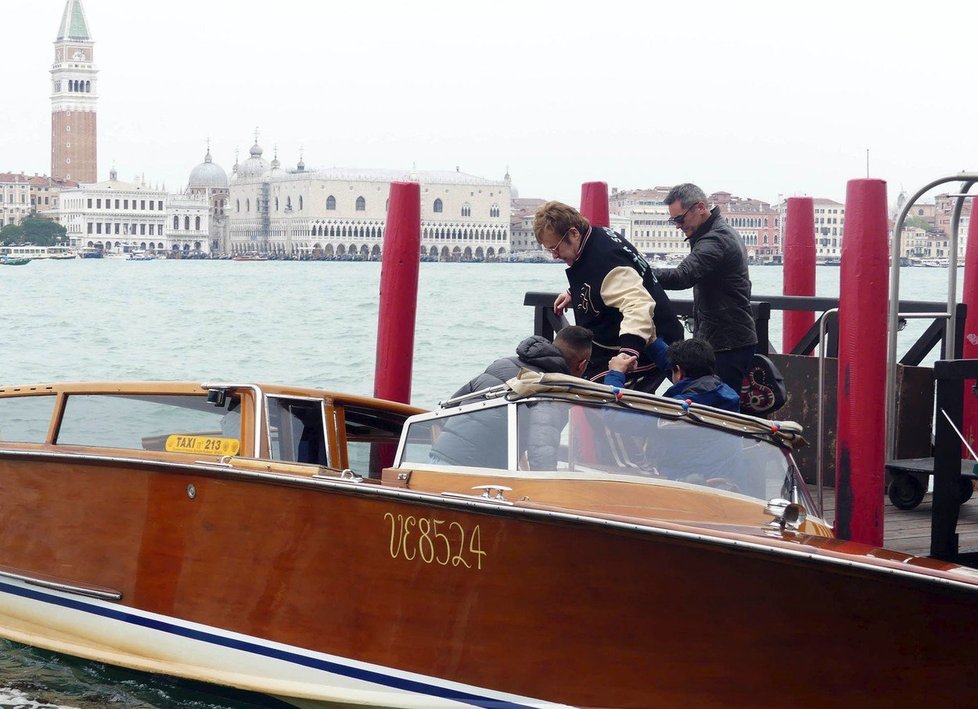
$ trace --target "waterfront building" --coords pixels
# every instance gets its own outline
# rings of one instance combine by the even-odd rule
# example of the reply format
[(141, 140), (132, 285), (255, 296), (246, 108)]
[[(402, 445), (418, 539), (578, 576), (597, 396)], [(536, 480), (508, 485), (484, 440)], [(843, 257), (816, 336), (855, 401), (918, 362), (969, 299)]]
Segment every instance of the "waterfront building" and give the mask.
[(152, 188), (142, 179), (132, 182), (119, 181), (113, 168), (107, 181), (80, 185), (76, 188), (62, 191), (59, 214), (61, 224), (66, 228), (70, 246), (79, 249), (94, 249), (108, 254), (137, 249), (158, 252), (167, 251), (165, 231), (167, 193), (163, 190)]
[(710, 195), (709, 200), (720, 207), (721, 213), (731, 226), (735, 228), (744, 240), (747, 250), (749, 261), (761, 263), (780, 262), (782, 254), (780, 210), (761, 200), (737, 197), (728, 192), (717, 192)]
[(0, 173), (0, 228), (7, 225), (18, 225), (31, 214), (30, 195), (30, 180), (22, 174)]
[[(950, 239), (953, 213), (958, 199), (959, 192), (954, 194), (943, 193), (935, 196), (934, 211), (934, 225), (936, 229)], [(970, 218), (973, 198), (969, 197), (964, 199), (961, 212), (959, 226), (959, 238), (964, 239), (967, 232), (966, 226)], [(916, 210), (916, 205), (910, 209), (912, 213)]]
[[(609, 198), (613, 227), (633, 243), (640, 252), (653, 259), (675, 260), (689, 254), (689, 248), (684, 233), (669, 222), (669, 212), (664, 200), (671, 188), (663, 185), (648, 189), (619, 191), (615, 188)], [(721, 191), (710, 194), (707, 199), (709, 206), (718, 206), (723, 217), (742, 235), (751, 261), (768, 262), (780, 260), (781, 252), (780, 231), (780, 216), (777, 208), (761, 200), (737, 197), (728, 192)], [(626, 222), (616, 228), (616, 216), (624, 218)]]
[(97, 181), (97, 127), (96, 123), (97, 73), (93, 58), (94, 45), (80, 0), (67, 0), (55, 43), (55, 60), (51, 69), (51, 99), (52, 105), (51, 140), (51, 176), (55, 179), (72, 180), (81, 183), (93, 183)]
[(836, 262), (841, 259), (841, 249), (844, 226), (845, 205), (834, 200), (823, 198), (815, 198), (813, 200), (816, 241), (816, 260)]
[(511, 184), (508, 173), (503, 180), (491, 180), (456, 171), (387, 170), (363, 168), (331, 168), (307, 170), (301, 157), (294, 169), (284, 169), (275, 154), (271, 163), (263, 159), (263, 150), (256, 141), (243, 164), (235, 163), (229, 183), (227, 244), (229, 253), (255, 252), (292, 258), (342, 258), (377, 259), (381, 255), (389, 201), (389, 184), (394, 181), (414, 181), (421, 185), (422, 258), (446, 261), (490, 260), (507, 255), (510, 250), (510, 218)]
[(613, 187), (609, 200), (610, 221), (612, 229), (621, 234), (633, 244), (640, 253), (653, 260), (674, 259), (681, 258), (689, 253), (684, 234), (668, 221), (669, 213), (664, 200), (671, 188), (658, 186), (650, 189), (622, 190)]
[(513, 196), (511, 203), (511, 217), (510, 222), (511, 242), (511, 255), (520, 260), (534, 260), (539, 259), (548, 260), (550, 256), (537, 241), (533, 229), (533, 224), (536, 212), (539, 207), (546, 203), (546, 200), (535, 198), (521, 198)]
[(59, 194), (62, 190), (77, 187), (78, 183), (68, 180), (60, 180), (41, 175), (27, 176), (23, 174), (0, 173), (0, 227), (19, 224), (27, 217), (35, 216), (52, 219), (58, 221)]
[(58, 222), (58, 212), (60, 200), (60, 195), (63, 190), (77, 187), (79, 183), (72, 180), (36, 175), (28, 178), (30, 187), (30, 197), (32, 212), (35, 216), (52, 219)]
[(229, 179), (223, 168), (214, 163), (208, 146), (204, 160), (191, 171), (186, 189), (183, 194), (170, 195), (167, 204), (166, 241), (168, 250), (180, 252), (184, 255), (220, 254), (229, 252), (227, 206), (229, 198)]
[(665, 203), (657, 205), (629, 207), (624, 215), (612, 215), (611, 219), (615, 227), (616, 217), (626, 217), (627, 223), (615, 229), (621, 233), (645, 256), (657, 260), (674, 260), (688, 255), (689, 249), (683, 233), (668, 221), (670, 216)]

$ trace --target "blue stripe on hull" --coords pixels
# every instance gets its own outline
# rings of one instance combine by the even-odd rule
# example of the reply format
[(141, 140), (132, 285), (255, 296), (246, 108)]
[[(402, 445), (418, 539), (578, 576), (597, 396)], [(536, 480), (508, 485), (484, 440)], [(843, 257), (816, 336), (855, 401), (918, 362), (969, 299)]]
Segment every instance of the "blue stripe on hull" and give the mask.
[(0, 582), (0, 592), (18, 596), (41, 602), (60, 606), (161, 632), (307, 667), (390, 688), (461, 702), (466, 702), (474, 706), (496, 709), (521, 708), (533, 705), (515, 703), (504, 700), (492, 699), (462, 691), (358, 668), (289, 651), (272, 648), (249, 641), (226, 637), (210, 632), (192, 629), (175, 623), (148, 618), (118, 609), (96, 606), (79, 600), (57, 596)]

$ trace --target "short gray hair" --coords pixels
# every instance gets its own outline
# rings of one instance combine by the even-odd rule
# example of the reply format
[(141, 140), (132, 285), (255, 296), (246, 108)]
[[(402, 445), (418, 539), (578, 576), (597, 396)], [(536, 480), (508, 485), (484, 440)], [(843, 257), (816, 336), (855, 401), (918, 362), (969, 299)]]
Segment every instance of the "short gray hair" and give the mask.
[(690, 183), (683, 183), (672, 188), (667, 195), (664, 201), (667, 206), (678, 200), (683, 208), (687, 209), (699, 202), (703, 202), (707, 206), (707, 198), (703, 190), (694, 184)]

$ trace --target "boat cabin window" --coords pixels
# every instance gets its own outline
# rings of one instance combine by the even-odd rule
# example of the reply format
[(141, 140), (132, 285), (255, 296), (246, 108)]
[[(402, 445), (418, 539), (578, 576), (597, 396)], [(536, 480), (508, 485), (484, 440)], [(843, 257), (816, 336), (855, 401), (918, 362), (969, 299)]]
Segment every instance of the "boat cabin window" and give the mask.
[(326, 466), (328, 462), (324, 417), (324, 406), (322, 400), (268, 396), (266, 400), (269, 426), (269, 450), (271, 459), (291, 462), (308, 463)]
[[(662, 417), (651, 412), (615, 406), (583, 405), (562, 400), (530, 399), (507, 405), (456, 410), (447, 415), (418, 417), (409, 424), (398, 465), (427, 464), (523, 471), (567, 472), (570, 477), (616, 476), (679, 482), (730, 491), (766, 501), (774, 497), (793, 499), (805, 494), (803, 481), (783, 449), (769, 441), (686, 419)], [(507, 412), (515, 412), (515, 424), (508, 427)], [(516, 436), (515, 445), (510, 446), (512, 433)]]
[(42, 396), (22, 396), (0, 398), (0, 441), (35, 443), (43, 443), (46, 439), (56, 398), (53, 394)]
[[(560, 430), (556, 470), (598, 471), (614, 474), (676, 481), (726, 490), (766, 501), (774, 497), (790, 497), (794, 486), (801, 483), (800, 476), (782, 449), (768, 441), (708, 425), (699, 424), (685, 418), (675, 419), (657, 416), (651, 412), (617, 407), (594, 407), (551, 401), (550, 420), (535, 419), (532, 406), (518, 407), (520, 420), (521, 450), (549, 444)], [(550, 431), (540, 430), (541, 425), (552, 427)]]
[(391, 451), (396, 448), (406, 418), (404, 414), (381, 409), (344, 405), (338, 409), (338, 419), (343, 421), (345, 431), (347, 456), (347, 467), (357, 473), (367, 475), (380, 470), (381, 466), (379, 454), (381, 446), (389, 446)]
[(446, 465), (500, 469), (508, 469), (507, 405), (475, 409), (445, 417), (415, 422), (410, 426), (402, 455), (402, 463), (434, 463)]
[(226, 408), (213, 406), (204, 395), (108, 394), (72, 394), (67, 397), (65, 409), (56, 440), (56, 444), (226, 455), (237, 454), (240, 443), (237, 438), (224, 434)]

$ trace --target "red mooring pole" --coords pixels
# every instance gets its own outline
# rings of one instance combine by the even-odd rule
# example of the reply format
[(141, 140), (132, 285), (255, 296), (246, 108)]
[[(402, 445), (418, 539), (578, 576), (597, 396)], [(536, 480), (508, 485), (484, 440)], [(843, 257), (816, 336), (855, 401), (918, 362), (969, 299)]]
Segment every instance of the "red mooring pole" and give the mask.
[(606, 182), (587, 182), (582, 184), (580, 213), (593, 225), (597, 226), (610, 227), (608, 186)]
[[(967, 310), (964, 329), (962, 358), (967, 359), (978, 359), (978, 197), (972, 200), (971, 217), (969, 223), (966, 251), (962, 302), (966, 304)], [(978, 398), (973, 389), (975, 380), (965, 380), (964, 385), (962, 432), (969, 445), (975, 450), (978, 437)], [(971, 457), (966, 447), (962, 446), (962, 456), (966, 458)], [(953, 357), (949, 346), (948, 359)]]
[(885, 446), (883, 415), (886, 395), (888, 284), (888, 229), (885, 180), (856, 179), (848, 181), (840, 280), (837, 447), (836, 460), (836, 509), (835, 532), (841, 538), (878, 546), (883, 544), (883, 513)]
[(420, 251), (420, 184), (412, 182), (392, 182), (390, 188), (390, 197), (387, 223), (384, 235), (376, 355), (374, 395), (379, 398), (410, 404)]
[[(787, 199), (783, 248), (783, 296), (815, 296), (815, 277), (816, 249), (813, 199), (806, 197), (793, 197)], [(785, 311), (783, 317), (783, 332), (782, 351), (786, 354), (791, 352), (814, 324), (815, 316), (813, 311)]]

